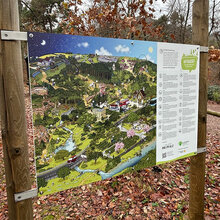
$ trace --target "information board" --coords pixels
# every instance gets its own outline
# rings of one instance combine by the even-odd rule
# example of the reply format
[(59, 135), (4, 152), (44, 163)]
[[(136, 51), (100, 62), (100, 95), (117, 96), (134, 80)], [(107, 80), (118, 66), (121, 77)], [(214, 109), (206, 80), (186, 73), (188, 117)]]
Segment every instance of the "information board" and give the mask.
[(198, 94), (199, 70), (199, 46), (130, 40), (56, 34), (37, 33), (31, 32), (28, 37), (31, 88), (35, 137), (35, 154), (39, 195), (45, 195), (97, 181), (103, 180), (118, 175), (195, 154), (197, 149)]
[(198, 109), (199, 72), (199, 60), (200, 48), (199, 46), (176, 44), (158, 43), (157, 54), (157, 63), (158, 61), (157, 69), (157, 152), (157, 164), (192, 155), (197, 151)]

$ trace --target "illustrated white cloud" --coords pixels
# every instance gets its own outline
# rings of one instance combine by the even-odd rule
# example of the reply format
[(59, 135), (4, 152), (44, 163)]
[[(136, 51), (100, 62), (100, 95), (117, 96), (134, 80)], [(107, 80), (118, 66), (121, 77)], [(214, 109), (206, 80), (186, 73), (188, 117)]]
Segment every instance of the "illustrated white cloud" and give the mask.
[(77, 45), (78, 47), (82, 47), (86, 48), (90, 45), (89, 44), (88, 42), (81, 42), (83, 43), (78, 43)]
[(112, 56), (112, 54), (107, 50), (103, 47), (102, 47), (98, 50), (99, 49), (95, 50), (95, 54), (99, 55)]
[(119, 45), (115, 47), (115, 49), (119, 54), (119, 52), (124, 53), (128, 53), (130, 50), (130, 48), (125, 46), (126, 45)]
[(154, 64), (154, 61), (148, 53), (146, 56), (146, 58), (147, 60), (153, 62)]

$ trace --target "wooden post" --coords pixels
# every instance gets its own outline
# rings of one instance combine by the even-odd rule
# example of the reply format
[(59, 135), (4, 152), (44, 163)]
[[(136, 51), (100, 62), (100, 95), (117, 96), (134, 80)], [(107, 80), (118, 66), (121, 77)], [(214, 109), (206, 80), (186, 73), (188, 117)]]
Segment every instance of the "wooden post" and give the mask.
[[(21, 50), (21, 45), (19, 41), (4, 41), (0, 40), (0, 107), (2, 134), (4, 154), (4, 159), (6, 176), (7, 192), (9, 215), (9, 219), (14, 220), (28, 220), (33, 219), (32, 203), (31, 199), (24, 200), (16, 203), (14, 199), (14, 194), (26, 191), (31, 189), (30, 172), (28, 150), (28, 145), (26, 131), (26, 125), (25, 108), (24, 95), (23, 74)], [(18, 4), (17, 0), (0, 0), (0, 30), (12, 30), (19, 31), (19, 21)]]
[[(192, 220), (204, 219), (204, 198), (205, 176), (205, 153), (201, 153), (191, 158), (190, 163), (190, 178), (189, 213), (189, 219)], [(200, 53), (200, 70), (199, 93), (199, 107), (198, 130), (198, 148), (206, 146), (206, 125), (207, 103), (207, 84), (208, 62), (208, 53)], [(209, 0), (195, 0), (193, 6), (192, 36), (192, 43), (208, 47), (208, 22), (209, 4)]]

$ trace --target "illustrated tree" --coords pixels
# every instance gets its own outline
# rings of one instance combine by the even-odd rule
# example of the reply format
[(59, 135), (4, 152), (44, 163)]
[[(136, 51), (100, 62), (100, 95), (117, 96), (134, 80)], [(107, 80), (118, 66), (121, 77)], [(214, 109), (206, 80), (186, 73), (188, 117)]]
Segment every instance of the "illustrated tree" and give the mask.
[(93, 102), (94, 100), (93, 104), (94, 102), (94, 105), (102, 103), (106, 101), (107, 101), (107, 95), (102, 95), (102, 97), (99, 93), (98, 95), (94, 97)]
[(43, 178), (37, 178), (37, 182), (38, 190), (42, 187), (46, 187), (47, 185), (47, 181)]
[(69, 156), (69, 152), (66, 150), (61, 150), (57, 152), (54, 158), (56, 159), (54, 160), (61, 160), (62, 159), (63, 160), (67, 157)]
[(50, 117), (46, 112), (44, 113), (43, 122), (46, 127), (50, 127), (48, 126), (53, 125), (60, 120), (59, 119), (58, 117), (54, 118)]
[(122, 149), (124, 148), (124, 143), (122, 142), (117, 142), (115, 145), (115, 151), (118, 152)]
[(44, 141), (42, 140), (41, 140), (40, 144), (36, 138), (35, 143), (35, 152), (36, 156), (41, 156), (42, 155), (42, 151), (46, 148), (46, 145)]
[(102, 153), (103, 152), (91, 151), (87, 154), (87, 159), (90, 160), (95, 160), (95, 165), (96, 163), (98, 159), (98, 158), (103, 156)]
[(90, 125), (96, 121), (96, 116), (89, 113), (83, 113), (85, 114), (81, 114), (81, 115), (77, 121), (77, 124), (81, 125), (86, 124), (86, 125)]
[(127, 131), (127, 137), (129, 138), (135, 136), (135, 133), (134, 129), (131, 129)]
[(44, 125), (44, 121), (41, 117), (39, 113), (38, 113), (35, 118), (34, 123), (35, 126)]
[(133, 123), (133, 122), (138, 120), (139, 118), (139, 117), (136, 113), (132, 112), (128, 117), (127, 120), (128, 122)]
[(146, 131), (146, 133), (150, 130), (150, 126), (146, 124), (143, 129), (145, 133)]
[(59, 169), (57, 173), (58, 177), (64, 179), (66, 179), (64, 178), (70, 174), (70, 169), (67, 167), (63, 167)]
[(68, 115), (62, 115), (61, 118), (62, 121), (69, 121), (70, 119)]
[(111, 112), (111, 114), (109, 118), (110, 121), (116, 121), (120, 118), (120, 114), (117, 112), (113, 112), (115, 111)]

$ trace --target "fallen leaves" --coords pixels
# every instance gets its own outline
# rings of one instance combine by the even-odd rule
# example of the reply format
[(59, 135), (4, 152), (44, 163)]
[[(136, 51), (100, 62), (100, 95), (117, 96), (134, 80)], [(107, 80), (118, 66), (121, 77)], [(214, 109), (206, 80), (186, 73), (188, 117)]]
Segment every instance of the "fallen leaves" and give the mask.
[[(62, 219), (107, 219), (147, 220), (158, 219), (181, 219), (187, 215), (189, 195), (189, 158), (166, 164), (160, 165), (161, 173), (153, 172), (151, 167), (142, 171), (113, 178), (103, 181), (68, 190), (51, 195), (33, 199), (33, 210), (35, 219)], [(206, 166), (205, 205), (205, 220), (217, 219), (220, 214), (220, 200), (219, 193), (220, 189), (219, 185), (220, 179), (219, 175), (220, 165), (220, 151), (219, 147), (220, 143), (217, 129), (220, 123), (220, 119), (212, 116), (208, 116), (207, 150), (206, 159)], [(0, 141), (0, 177), (1, 181), (0, 188), (0, 220), (8, 219), (8, 213), (3, 158), (1, 139)], [(31, 130), (31, 116), (27, 115), (28, 126), (29, 142), (33, 144), (33, 134)], [(33, 155), (33, 147), (30, 143), (30, 157), (32, 177), (34, 177)], [(26, 104), (30, 104), (27, 99)], [(27, 112), (32, 112), (29, 108)]]

